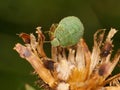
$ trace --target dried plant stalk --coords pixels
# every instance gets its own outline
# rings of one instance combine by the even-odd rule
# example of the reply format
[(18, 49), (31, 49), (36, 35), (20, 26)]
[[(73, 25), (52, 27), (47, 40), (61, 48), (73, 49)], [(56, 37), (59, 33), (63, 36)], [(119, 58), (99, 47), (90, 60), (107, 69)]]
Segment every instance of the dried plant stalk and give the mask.
[[(41, 27), (37, 28), (37, 32), (38, 36), (36, 41), (35, 35), (31, 34), (30, 35), (23, 33), (19, 35), (21, 36), (26, 45), (22, 45), (18, 43), (14, 48), (19, 54), (22, 58), (26, 59), (32, 66), (38, 74), (41, 79), (47, 84), (48, 84), (51, 89), (60, 90), (120, 90), (120, 81), (119, 83), (120, 78), (120, 74), (116, 75), (112, 77), (109, 77), (117, 64), (119, 60), (120, 56), (120, 51), (119, 49), (112, 60), (111, 59), (112, 49), (113, 47), (112, 40), (111, 40), (114, 35), (117, 31), (115, 29), (111, 28), (104, 42), (104, 35), (105, 31), (104, 29), (100, 30), (97, 31), (94, 35), (94, 44), (92, 52), (89, 50), (87, 45), (84, 40), (85, 39), (80, 39), (80, 40), (75, 46), (69, 47), (64, 48), (60, 46), (55, 47), (51, 46), (51, 58), (48, 58), (44, 51), (43, 46), (45, 38), (41, 31)], [(108, 85), (109, 83), (109, 86), (105, 86)]]

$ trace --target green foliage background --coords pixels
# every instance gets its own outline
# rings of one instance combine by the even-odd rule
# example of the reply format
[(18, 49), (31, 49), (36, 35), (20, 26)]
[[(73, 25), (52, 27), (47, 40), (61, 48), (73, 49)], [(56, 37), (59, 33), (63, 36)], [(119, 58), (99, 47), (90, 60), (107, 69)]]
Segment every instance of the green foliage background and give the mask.
[[(37, 80), (35, 75), (31, 75), (31, 72), (35, 71), (33, 69), (28, 62), (20, 58), (16, 51), (13, 50), (15, 43), (23, 41), (15, 34), (18, 33), (24, 32), (29, 33), (34, 33), (37, 26), (42, 26), (43, 30), (43, 32), (49, 29), (52, 23), (57, 23), (64, 17), (72, 15), (79, 17), (83, 23), (85, 28), (84, 38), (85, 38), (88, 45), (89, 45), (90, 49), (92, 49), (93, 41), (93, 35), (97, 29), (105, 28), (109, 30), (112, 27), (118, 29), (118, 33), (116, 34), (114, 38), (114, 42), (115, 46), (114, 51), (116, 51), (116, 49), (120, 48), (120, 31), (119, 33), (120, 27), (120, 0), (0, 0), (0, 90), (24, 90), (24, 85), (27, 83), (35, 87), (34, 81), (36, 81)], [(48, 44), (44, 46), (45, 50), (51, 47)], [(120, 72), (117, 68), (115, 72)], [(50, 56), (49, 53), (51, 52), (47, 52), (48, 56)]]

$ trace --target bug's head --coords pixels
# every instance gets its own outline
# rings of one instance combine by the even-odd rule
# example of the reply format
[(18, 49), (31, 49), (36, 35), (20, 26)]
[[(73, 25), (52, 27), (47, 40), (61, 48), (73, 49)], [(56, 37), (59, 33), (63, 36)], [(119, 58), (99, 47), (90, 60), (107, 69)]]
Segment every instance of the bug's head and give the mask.
[(51, 26), (48, 34), (49, 34), (51, 40), (54, 39), (54, 34), (56, 27), (57, 29), (58, 24), (52, 24)]
[(55, 38), (51, 41), (51, 45), (54, 47), (61, 45), (60, 44), (58, 39), (56, 38)]

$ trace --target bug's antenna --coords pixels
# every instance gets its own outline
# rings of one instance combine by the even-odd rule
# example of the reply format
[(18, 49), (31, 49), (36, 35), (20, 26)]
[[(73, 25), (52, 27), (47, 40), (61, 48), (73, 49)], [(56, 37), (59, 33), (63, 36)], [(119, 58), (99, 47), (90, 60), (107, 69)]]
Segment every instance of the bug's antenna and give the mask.
[(50, 31), (44, 31), (44, 33), (50, 33)]
[(50, 43), (52, 41), (44, 41), (44, 43)]

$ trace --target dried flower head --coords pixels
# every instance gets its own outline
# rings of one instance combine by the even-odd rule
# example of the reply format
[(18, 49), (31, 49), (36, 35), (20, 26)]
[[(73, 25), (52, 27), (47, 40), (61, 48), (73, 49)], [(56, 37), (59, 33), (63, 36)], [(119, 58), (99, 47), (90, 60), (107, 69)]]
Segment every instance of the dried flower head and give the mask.
[[(37, 40), (33, 34), (28, 35), (24, 33), (24, 35), (20, 34), (26, 45), (22, 45), (18, 42), (14, 48), (18, 53), (19, 53), (21, 57), (25, 59), (30, 63), (37, 73), (40, 78), (52, 89), (59, 90), (120, 90), (120, 81), (119, 83), (120, 78), (120, 74), (118, 74), (112, 77), (109, 77), (117, 64), (119, 60), (120, 56), (120, 50), (118, 50), (112, 60), (111, 57), (113, 45), (112, 42), (112, 38), (117, 31), (115, 29), (111, 28), (105, 40), (104, 38), (105, 30), (103, 29), (97, 31), (94, 35), (94, 44), (93, 49), (91, 52), (89, 49), (83, 38), (80, 39), (78, 43), (74, 46), (73, 47), (65, 48), (59, 46), (55, 47), (51, 46), (51, 58), (48, 58), (44, 51), (43, 47), (45, 38), (41, 31), (41, 28), (37, 28), (37, 33), (38, 35)], [(30, 38), (23, 37), (26, 36)]]

